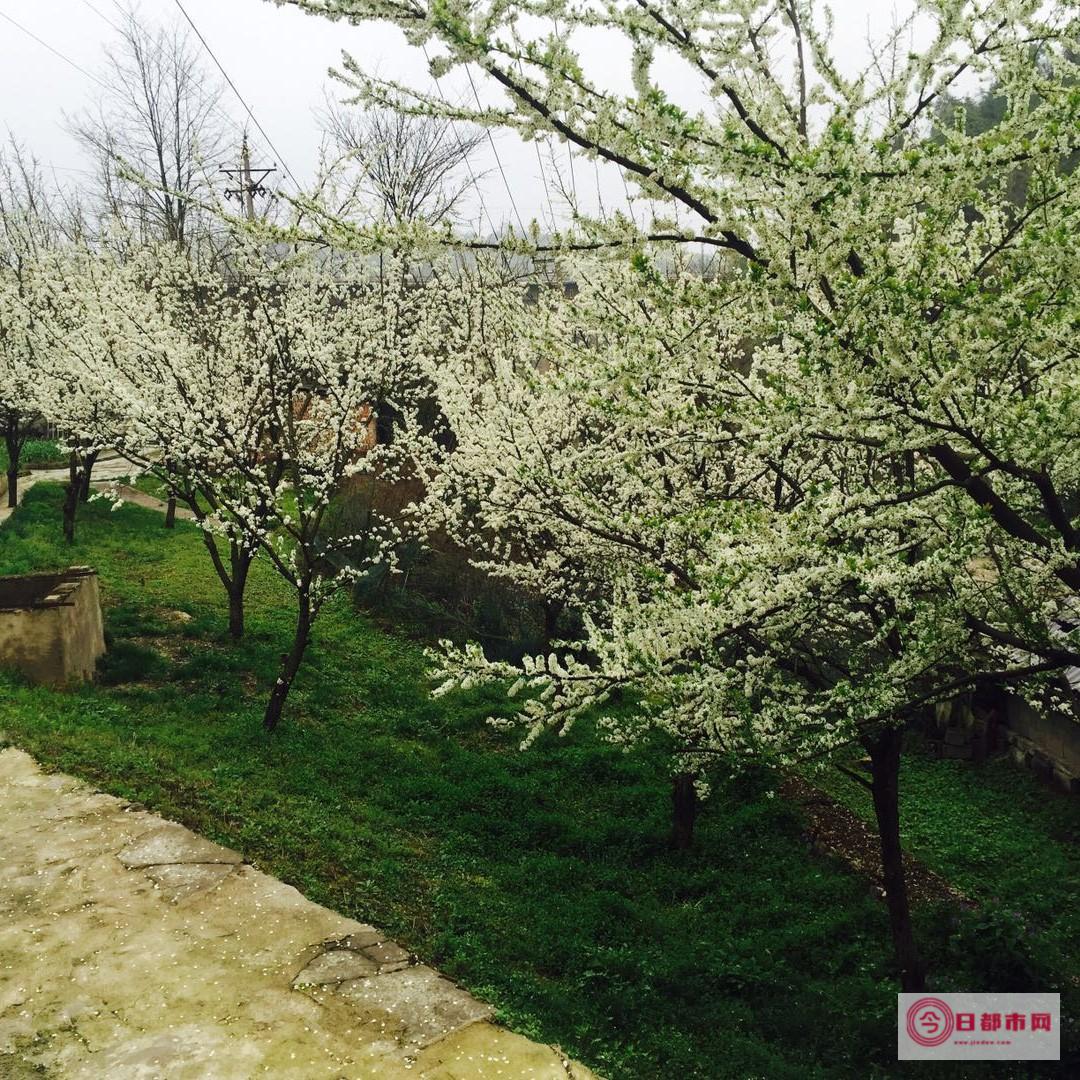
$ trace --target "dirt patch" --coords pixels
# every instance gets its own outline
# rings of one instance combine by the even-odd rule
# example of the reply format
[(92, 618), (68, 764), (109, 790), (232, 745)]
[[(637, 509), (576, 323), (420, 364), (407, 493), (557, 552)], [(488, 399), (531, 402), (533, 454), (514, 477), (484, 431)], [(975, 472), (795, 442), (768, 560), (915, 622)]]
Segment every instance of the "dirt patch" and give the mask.
[[(808, 841), (815, 852), (839, 858), (861, 875), (871, 881), (875, 894), (884, 899), (879, 840), (874, 830), (852, 811), (801, 777), (788, 776), (780, 786), (780, 794), (800, 806), (806, 820)], [(910, 900), (915, 904), (947, 901), (971, 908), (977, 906), (972, 899), (905, 852), (904, 865)]]
[(180, 640), (164, 635), (157, 636), (143, 635), (138, 635), (127, 639), (132, 643), (140, 647), (154, 651), (174, 665), (186, 662), (191, 658), (190, 643), (182, 639)]

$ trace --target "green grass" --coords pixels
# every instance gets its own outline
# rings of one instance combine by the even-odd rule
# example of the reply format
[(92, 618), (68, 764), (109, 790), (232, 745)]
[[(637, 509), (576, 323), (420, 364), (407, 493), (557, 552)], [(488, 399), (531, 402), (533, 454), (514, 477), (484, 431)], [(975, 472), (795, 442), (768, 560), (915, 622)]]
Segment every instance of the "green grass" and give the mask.
[[(160, 514), (130, 506), (115, 512), (98, 502), (81, 509), (78, 543), (67, 550), (59, 537), (59, 488), (39, 484), (0, 532), (0, 573), (90, 562), (100, 570), (110, 648), (97, 684), (62, 693), (0, 675), (0, 730), (50, 767), (67, 770), (224, 842), (318, 901), (379, 926), (495, 1006), (501, 1019), (523, 1034), (560, 1045), (610, 1078), (810, 1078), (895, 1076), (895, 996), (884, 911), (864, 882), (838, 864), (809, 855), (796, 812), (754, 775), (719, 784), (701, 819), (696, 849), (685, 856), (667, 851), (669, 787), (663, 754), (646, 750), (625, 754), (600, 743), (584, 722), (567, 739), (543, 739), (526, 754), (482, 720), (507, 705), (494, 690), (430, 700), (418, 646), (370, 625), (342, 599), (325, 611), (279, 732), (265, 736), (258, 723), (292, 619), (291, 596), (262, 562), (255, 563), (248, 592), (248, 638), (238, 647), (227, 641), (224, 599), (195, 528), (162, 529)], [(970, 950), (974, 917), (937, 908), (917, 913), (938, 988), (1005, 989), (1008, 978)], [(1030, 820), (1031, 846), (1015, 852), (1017, 891), (1049, 842), (1041, 817)], [(1011, 797), (986, 806), (1007, 817)], [(920, 1067), (920, 1076), (956, 1074)]]
[(133, 478), (132, 486), (146, 494), (165, 501), (168, 497), (168, 491), (166, 485), (155, 475), (151, 473), (142, 473)]
[[(169, 498), (169, 490), (167, 485), (157, 474), (150, 472), (144, 472), (127, 478), (124, 482), (145, 494), (164, 502)], [(289, 491), (285, 491), (283, 498), (283, 505), (295, 513), (295, 496)], [(210, 507), (201, 493), (196, 493), (197, 503), (204, 513), (211, 513)], [(187, 504), (182, 500), (177, 500), (181, 509), (187, 509)]]
[[(67, 457), (60, 450), (55, 441), (42, 439), (30, 439), (24, 444), (19, 463), (21, 469), (52, 467), (61, 467), (67, 463)], [(0, 442), (0, 472), (6, 471), (9, 461), (9, 457), (6, 447)]]

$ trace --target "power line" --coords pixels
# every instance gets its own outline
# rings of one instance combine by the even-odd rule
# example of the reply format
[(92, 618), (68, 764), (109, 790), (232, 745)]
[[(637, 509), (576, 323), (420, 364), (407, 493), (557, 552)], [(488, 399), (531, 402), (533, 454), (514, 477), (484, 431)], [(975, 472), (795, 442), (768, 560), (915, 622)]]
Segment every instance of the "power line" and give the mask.
[[(533, 144), (535, 148), (540, 174), (544, 189), (552, 231), (557, 233), (558, 229), (547, 176), (545, 171), (539, 144), (539, 140), (534, 140)], [(523, 81), (527, 78), (519, 56), (517, 60), (518, 71)], [(550, 135), (548, 136), (548, 149), (551, 153)]]
[(596, 190), (600, 215), (602, 221), (606, 221), (606, 212), (601, 191), (600, 176), (598, 162), (594, 156), (593, 161)]
[[(490, 128), (484, 127), (501, 176), (508, 195), (523, 238), (527, 235), (521, 216), (519, 212), (493, 137)], [(464, 67), (478, 108), (481, 112), (483, 108), (470, 70), (467, 64)]]
[(88, 0), (82, 0), (83, 4), (104, 21), (115, 31), (120, 34), (123, 34), (123, 30), (114, 22), (110, 19), (93, 4)]
[(69, 166), (56, 164), (51, 162), (47, 164), (47, 168), (53, 171), (59, 170), (61, 171), (79, 174), (87, 176), (96, 177), (96, 173), (88, 169)]
[[(574, 213), (577, 214), (577, 190), (573, 147), (570, 141), (566, 139), (568, 165), (570, 170), (572, 195), (574, 203)], [(560, 37), (559, 23), (557, 18), (553, 18), (553, 25), (556, 37)]]
[(227, 83), (240, 102), (249, 117), (270, 148), (280, 161), (284, 170), (299, 192), (303, 190), (287, 163), (284, 157), (276, 147), (248, 104), (185, 8), (181, 0), (175, 0), (177, 6)]
[(78, 64), (63, 53), (56, 49), (5, 12), (0, 11), (0, 16), (50, 52), (106, 90), (110, 89), (102, 80)]
[[(81, 66), (4, 12), (0, 10), (0, 16), (57, 57), (110, 93), (112, 88), (100, 78)], [(55, 174), (56, 170), (93, 177), (97, 174), (87, 169), (49, 163), (46, 167)], [(85, 5), (119, 33), (124, 32), (88, 0), (81, 0)], [(241, 130), (233, 119), (219, 109), (221, 115), (237, 128)]]
[[(549, 185), (538, 141), (534, 141), (534, 145), (540, 170), (540, 175), (544, 189), (552, 231), (557, 232), (558, 228)], [(550, 141), (548, 147), (550, 154)]]
[[(123, 37), (128, 32), (111, 19), (89, 0), (80, 0), (84, 5), (106, 23), (110, 28)], [(213, 108), (215, 113), (238, 133), (244, 135), (244, 130), (238, 122), (218, 104), (214, 104)], [(123, 15), (123, 10), (120, 6), (119, 0), (114, 0), (114, 4)]]
[[(482, 214), (488, 218), (489, 227), (494, 238), (498, 236), (498, 230), (484, 200), (483, 193), (473, 169), (459, 132), (455, 124), (451, 120), (451, 127), (457, 141), (474, 189), (481, 207)], [(432, 76), (438, 93), (444, 104), (448, 103), (441, 86), (440, 81), (437, 77)], [(430, 71), (431, 62), (425, 42), (421, 47)]]

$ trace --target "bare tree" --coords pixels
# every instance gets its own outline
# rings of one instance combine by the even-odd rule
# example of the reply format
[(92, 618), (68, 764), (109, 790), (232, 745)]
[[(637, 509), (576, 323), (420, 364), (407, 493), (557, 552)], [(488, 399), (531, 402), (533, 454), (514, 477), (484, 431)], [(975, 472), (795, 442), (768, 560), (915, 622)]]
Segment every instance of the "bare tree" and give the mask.
[(210, 220), (200, 211), (198, 202), (211, 194), (209, 168), (223, 155), (227, 134), (226, 118), (221, 108), (222, 86), (209, 75), (187, 33), (177, 25), (151, 29), (140, 23), (135, 7), (128, 9), (118, 27), (119, 41), (108, 52), (101, 80), (109, 87), (93, 109), (68, 120), (72, 133), (94, 157), (98, 173), (97, 210), (104, 218), (119, 219), (137, 240), (168, 240), (190, 248), (206, 236)]
[(391, 110), (373, 109), (362, 111), (331, 104), (325, 112), (325, 126), (333, 145), (355, 171), (352, 182), (353, 195), (371, 200), (380, 219), (398, 223), (418, 221), (434, 225), (453, 218), (464, 194), (474, 185), (478, 173), (468, 167), (470, 158), (485, 137), (483, 130), (459, 125), (448, 120), (409, 115)]

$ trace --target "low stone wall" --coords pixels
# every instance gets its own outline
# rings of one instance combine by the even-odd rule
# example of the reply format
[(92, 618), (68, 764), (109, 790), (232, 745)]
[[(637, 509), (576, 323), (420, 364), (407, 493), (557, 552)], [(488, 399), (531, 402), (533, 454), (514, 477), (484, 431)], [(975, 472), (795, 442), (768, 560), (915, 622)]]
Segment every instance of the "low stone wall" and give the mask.
[(1080, 724), (1069, 717), (1050, 710), (1037, 711), (1023, 699), (1007, 696), (1005, 706), (1004, 739), (1011, 757), (1018, 763), (1026, 766), (1045, 778), (1074, 793), (1080, 793)]
[(103, 625), (96, 571), (88, 567), (71, 567), (67, 571), (0, 578), (0, 666), (16, 668), (32, 682), (53, 685), (93, 678), (98, 658), (105, 652)]
[(1022, 699), (1006, 693), (977, 697), (970, 695), (937, 705), (924, 730), (929, 745), (940, 757), (964, 760), (980, 761), (995, 753), (1007, 753), (1018, 764), (1027, 768), (1066, 791), (1080, 794), (1080, 724), (1069, 716), (1049, 709), (1037, 710)]

